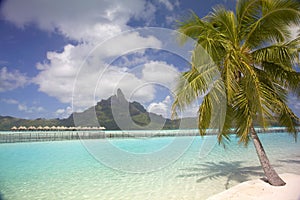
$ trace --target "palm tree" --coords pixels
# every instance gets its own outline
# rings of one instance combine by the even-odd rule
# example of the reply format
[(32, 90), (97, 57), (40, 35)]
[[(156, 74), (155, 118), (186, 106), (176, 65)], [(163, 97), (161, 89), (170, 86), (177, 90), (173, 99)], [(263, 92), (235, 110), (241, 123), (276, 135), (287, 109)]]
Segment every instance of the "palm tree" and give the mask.
[[(211, 124), (219, 129), (218, 136), (219, 144), (230, 140), (229, 134), (234, 133), (245, 146), (252, 140), (266, 177), (270, 184), (276, 186), (286, 185), (278, 175), (271, 165), (253, 125), (268, 128), (270, 120), (275, 120), (297, 139), (297, 132), (296, 127), (298, 118), (288, 106), (287, 101), (289, 91), (299, 94), (300, 74), (293, 68), (299, 64), (300, 36), (291, 39), (290, 25), (300, 26), (300, 4), (295, 0), (238, 0), (235, 12), (228, 10), (221, 6), (215, 7), (212, 12), (203, 18), (199, 18), (196, 14), (192, 13), (190, 17), (179, 23), (180, 40), (184, 44), (190, 37), (196, 41), (192, 53), (190, 70), (182, 74), (178, 84), (172, 109), (175, 116), (177, 111), (185, 108), (196, 100), (202, 95), (203, 99), (198, 111), (199, 115), (198, 124), (200, 135), (204, 135)], [(219, 108), (221, 104), (226, 108), (224, 118), (212, 123), (212, 120), (223, 115), (215, 112), (225, 112)], [(207, 59), (201, 48), (211, 57)]]

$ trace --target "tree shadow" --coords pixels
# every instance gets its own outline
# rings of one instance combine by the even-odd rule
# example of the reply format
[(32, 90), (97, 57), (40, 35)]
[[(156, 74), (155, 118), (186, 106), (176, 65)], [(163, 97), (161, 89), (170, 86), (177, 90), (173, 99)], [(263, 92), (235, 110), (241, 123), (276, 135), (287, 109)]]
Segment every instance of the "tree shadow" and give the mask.
[(276, 161), (287, 163), (300, 164), (300, 156), (295, 156), (295, 159), (279, 159)]
[(225, 177), (226, 179), (225, 185), (224, 185), (226, 190), (227, 188), (228, 190), (230, 181), (244, 182), (245, 181), (249, 180), (251, 176), (255, 176), (260, 177), (264, 176), (264, 174), (261, 166), (251, 166), (247, 167), (243, 166), (242, 167), (243, 161), (239, 161), (227, 162), (222, 161), (220, 162), (206, 162), (202, 164), (197, 164), (197, 166), (192, 168), (180, 169), (186, 172), (185, 174), (180, 175), (176, 176), (179, 178), (190, 177), (198, 177), (200, 178), (196, 181), (199, 182), (203, 181), (207, 179), (216, 179), (221, 177)]

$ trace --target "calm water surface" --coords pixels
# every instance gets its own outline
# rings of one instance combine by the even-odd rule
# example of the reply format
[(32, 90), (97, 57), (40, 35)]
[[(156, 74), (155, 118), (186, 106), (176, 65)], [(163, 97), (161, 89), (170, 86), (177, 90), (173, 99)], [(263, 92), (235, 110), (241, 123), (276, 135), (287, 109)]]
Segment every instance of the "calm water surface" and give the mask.
[[(232, 142), (227, 145), (225, 149), (221, 146), (217, 145), (215, 136), (206, 136), (205, 138), (197, 137), (172, 137), (127, 139), (93, 140), (88, 142), (76, 141), (42, 142), (28, 143), (0, 144), (0, 189), (1, 199), (15, 200), (32, 199), (100, 199), (106, 200), (113, 199), (189, 199), (204, 199), (239, 183), (251, 179), (263, 176), (254, 148), (250, 143), (247, 149), (242, 145), (238, 145), (236, 139), (232, 137)], [(260, 137), (272, 163), (279, 173), (295, 173), (300, 174), (300, 143), (295, 143), (293, 137), (285, 133), (273, 133), (271, 134), (261, 134)], [(110, 157), (117, 166), (128, 166), (128, 169), (134, 169), (135, 164), (138, 168), (153, 169), (144, 173), (132, 173), (117, 169), (112, 169), (109, 163), (102, 163), (94, 157), (86, 147), (87, 144), (99, 147), (99, 155)], [(107, 142), (121, 151), (131, 155), (145, 155), (145, 161), (137, 162), (130, 159), (124, 159), (123, 154), (116, 154), (103, 144)], [(173, 144), (176, 139), (176, 148), (168, 149), (167, 147)], [(191, 145), (186, 149), (186, 141), (192, 141)], [(172, 159), (172, 154), (179, 153), (175, 151), (182, 151)], [(157, 168), (157, 162), (161, 162), (161, 168)], [(160, 155), (155, 158), (146, 155)]]

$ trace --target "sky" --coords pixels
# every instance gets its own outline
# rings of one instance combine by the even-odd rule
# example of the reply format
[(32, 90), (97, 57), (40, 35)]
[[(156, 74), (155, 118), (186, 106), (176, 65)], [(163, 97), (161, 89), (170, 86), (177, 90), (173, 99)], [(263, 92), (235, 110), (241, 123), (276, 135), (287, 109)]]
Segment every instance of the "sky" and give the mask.
[[(67, 118), (72, 112), (82, 111), (95, 104), (102, 99), (106, 99), (115, 94), (119, 87), (129, 101), (138, 101), (149, 111), (165, 116), (170, 118), (170, 107), (173, 100), (172, 95), (178, 75), (187, 69), (192, 47), (191, 43), (179, 48), (179, 44), (175, 36), (176, 20), (185, 18), (191, 9), (201, 17), (209, 13), (214, 5), (221, 4), (230, 9), (234, 8), (235, 0), (113, 0), (91, 0), (87, 1), (75, 0), (48, 1), (44, 0), (3, 0), (0, 5), (0, 115), (31, 119), (38, 118)], [(291, 106), (296, 113), (300, 113), (300, 104), (297, 97), (290, 97)], [(184, 116), (195, 116), (197, 112), (197, 103), (188, 108)]]

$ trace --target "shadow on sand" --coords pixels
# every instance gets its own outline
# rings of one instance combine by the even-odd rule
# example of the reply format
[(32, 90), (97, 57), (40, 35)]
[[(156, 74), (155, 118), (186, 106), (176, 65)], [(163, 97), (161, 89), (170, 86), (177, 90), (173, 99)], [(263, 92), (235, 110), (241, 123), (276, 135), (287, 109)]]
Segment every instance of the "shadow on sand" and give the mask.
[(228, 190), (230, 181), (244, 182), (245, 181), (249, 180), (251, 176), (257, 176), (258, 178), (264, 176), (263, 170), (262, 170), (261, 166), (252, 166), (246, 167), (241, 164), (245, 163), (242, 161), (226, 162), (220, 161), (222, 162), (206, 162), (202, 164), (198, 164), (194, 167), (182, 169), (180, 170), (184, 171), (184, 174), (176, 176), (179, 178), (192, 177), (199, 177), (196, 182), (200, 182), (203, 181), (207, 179), (216, 179), (222, 177), (226, 178), (225, 187), (226, 190), (227, 188)]
[(293, 159), (278, 159), (279, 162), (288, 163), (296, 164), (300, 164), (300, 156), (297, 156)]

